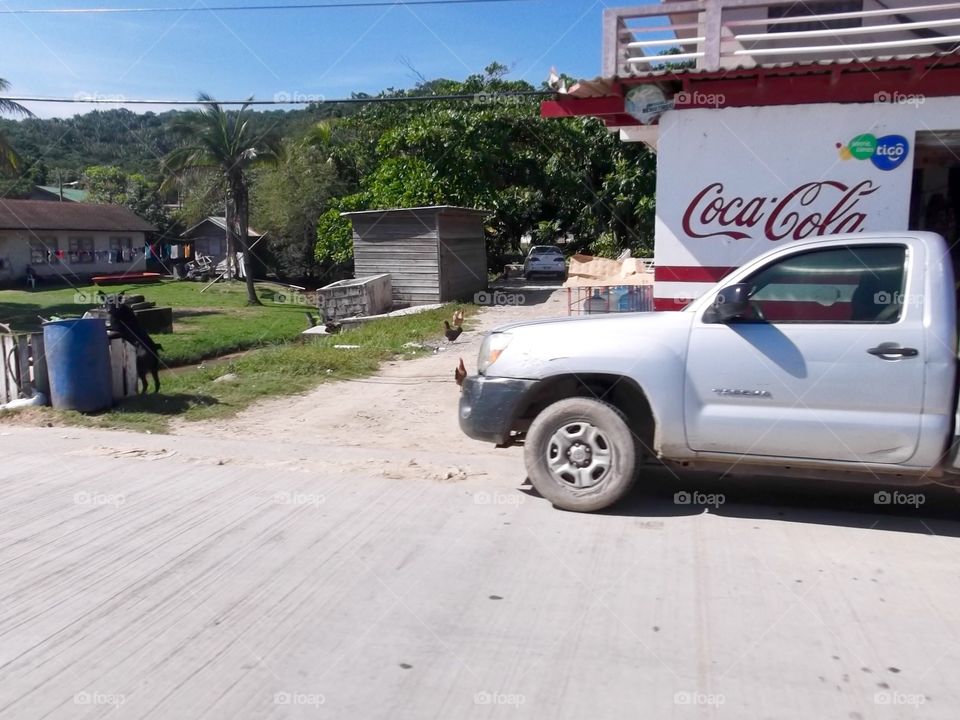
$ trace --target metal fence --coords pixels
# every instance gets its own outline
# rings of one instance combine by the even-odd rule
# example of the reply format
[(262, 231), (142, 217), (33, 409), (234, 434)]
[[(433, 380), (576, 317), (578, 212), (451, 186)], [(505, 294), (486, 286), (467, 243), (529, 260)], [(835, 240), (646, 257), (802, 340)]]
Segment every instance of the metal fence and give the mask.
[(638, 286), (630, 285), (613, 285), (611, 286), (567, 287), (568, 315), (600, 314), (607, 313), (653, 311), (653, 285)]

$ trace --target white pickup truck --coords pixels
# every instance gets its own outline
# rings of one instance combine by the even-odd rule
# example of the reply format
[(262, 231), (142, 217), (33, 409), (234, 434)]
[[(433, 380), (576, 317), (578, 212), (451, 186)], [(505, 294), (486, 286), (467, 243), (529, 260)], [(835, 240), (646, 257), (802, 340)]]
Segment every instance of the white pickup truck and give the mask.
[(476, 375), (464, 379), (459, 411), (461, 428), (468, 436), (502, 445), (523, 442), (528, 476), (539, 493), (562, 509), (591, 512), (608, 506), (626, 495), (647, 461), (742, 474), (786, 474), (907, 486), (941, 482), (960, 484), (957, 454), (958, 417), (956, 296), (950, 252), (942, 237), (926, 232), (843, 235), (788, 244), (750, 261), (682, 311), (547, 319), (501, 327), (484, 338)]

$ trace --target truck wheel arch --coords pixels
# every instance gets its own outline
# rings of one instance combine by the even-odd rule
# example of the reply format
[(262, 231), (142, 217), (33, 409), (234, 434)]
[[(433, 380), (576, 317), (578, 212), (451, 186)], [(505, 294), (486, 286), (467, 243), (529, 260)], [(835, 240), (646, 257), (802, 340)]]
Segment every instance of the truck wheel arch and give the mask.
[(636, 435), (645, 455), (656, 456), (655, 446), (656, 436), (656, 417), (645, 392), (634, 379), (626, 376), (610, 374), (567, 374), (547, 378), (537, 383), (520, 404), (514, 423), (514, 430), (526, 432), (533, 420), (543, 409), (560, 400), (573, 397), (587, 397), (600, 399), (614, 406), (626, 416), (629, 426)]

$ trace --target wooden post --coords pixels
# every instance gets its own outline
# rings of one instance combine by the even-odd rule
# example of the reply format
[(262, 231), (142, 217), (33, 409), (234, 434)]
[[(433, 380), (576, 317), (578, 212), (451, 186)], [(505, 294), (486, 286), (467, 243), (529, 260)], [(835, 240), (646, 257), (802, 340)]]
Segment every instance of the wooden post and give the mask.
[(11, 387), (12, 367), (8, 367), (8, 360), (12, 366), (13, 360), (10, 352), (14, 345), (13, 340), (13, 335), (0, 335), (0, 404), (4, 404), (16, 398), (16, 393), (11, 391)]
[(48, 371), (46, 362), (43, 332), (30, 334), (33, 374), (33, 381), (35, 389), (45, 395), (49, 404), (50, 400), (50, 392)]
[(28, 345), (29, 335), (20, 335), (16, 337), (17, 350), (16, 354), (17, 376), (17, 380), (19, 385), (20, 393), (23, 397), (30, 397), (32, 394), (32, 383), (30, 379), (30, 357)]

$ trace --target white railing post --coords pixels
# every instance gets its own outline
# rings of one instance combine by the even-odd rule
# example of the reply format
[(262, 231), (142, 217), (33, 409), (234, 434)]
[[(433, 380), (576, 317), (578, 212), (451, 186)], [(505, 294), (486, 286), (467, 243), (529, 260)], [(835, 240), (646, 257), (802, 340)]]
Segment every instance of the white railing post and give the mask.
[(603, 23), (602, 76), (608, 78), (618, 77), (621, 73), (621, 31), (625, 28), (625, 24), (617, 8), (608, 8), (604, 10)]
[(697, 66), (710, 72), (720, 70), (722, 13), (723, 8), (722, 0), (704, 0), (704, 11), (701, 15), (699, 21), (702, 29), (699, 35), (704, 38), (703, 50), (704, 54)]

